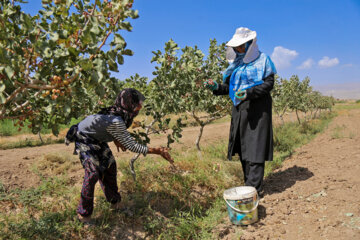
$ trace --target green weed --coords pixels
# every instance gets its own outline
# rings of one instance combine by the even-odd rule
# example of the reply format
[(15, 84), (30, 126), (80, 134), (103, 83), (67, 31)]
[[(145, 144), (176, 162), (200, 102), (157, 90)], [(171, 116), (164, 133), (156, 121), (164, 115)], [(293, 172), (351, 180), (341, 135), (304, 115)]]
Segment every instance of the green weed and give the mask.
[(0, 142), (0, 148), (1, 150), (18, 148), (31, 147), (46, 145), (52, 144), (63, 143), (64, 141), (64, 139), (45, 138), (43, 142), (42, 143), (40, 139), (31, 139), (25, 138), (27, 139), (10, 142), (5, 142), (7, 141)]
[(360, 104), (359, 100), (354, 103), (353, 101), (353, 103), (349, 102), (342, 104), (336, 104), (334, 107), (335, 110), (347, 110), (358, 109), (360, 108)]
[(345, 136), (344, 129), (345, 131), (346, 127), (345, 125), (340, 125), (342, 126), (337, 125), (336, 127), (332, 129), (331, 138), (333, 139), (337, 139), (344, 138)]
[[(14, 126), (15, 122), (13, 120), (7, 119), (3, 119), (5, 120), (0, 120), (0, 136), (12, 136), (22, 134), (32, 134), (32, 130), (31, 129), (27, 127), (31, 123), (27, 120), (23, 123), (24, 127), (21, 127), (21, 131), (19, 131), (19, 126)], [(62, 130), (68, 128), (72, 125), (77, 123), (81, 120), (79, 119), (72, 119), (69, 125), (60, 124), (60, 130)], [(41, 130), (41, 134), (49, 134), (51, 133), (51, 129), (45, 129), (45, 128)]]

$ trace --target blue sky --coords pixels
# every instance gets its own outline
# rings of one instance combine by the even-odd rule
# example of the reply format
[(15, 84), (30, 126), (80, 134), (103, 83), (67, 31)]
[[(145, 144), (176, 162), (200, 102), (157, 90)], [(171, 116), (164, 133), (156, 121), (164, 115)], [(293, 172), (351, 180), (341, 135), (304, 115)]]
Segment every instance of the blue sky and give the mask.
[[(151, 78), (154, 65), (150, 63), (152, 56), (152, 51), (162, 49), (165, 42), (172, 38), (180, 47), (196, 45), (206, 53), (209, 44), (209, 39), (216, 38), (220, 43), (229, 41), (237, 28), (242, 26), (257, 31), (259, 49), (273, 58), (280, 77), (288, 78), (295, 73), (302, 79), (308, 75), (311, 80), (311, 85), (325, 94), (345, 98), (360, 98), (360, 0), (259, 0), (255, 1), (225, 0), (135, 0), (133, 8), (139, 10), (139, 18), (131, 21), (133, 28), (132, 32), (122, 32), (130, 48), (135, 52), (134, 56), (125, 58), (125, 63), (120, 68), (120, 72), (115, 74), (118, 78), (123, 79), (136, 73)], [(25, 12), (35, 14), (41, 7), (41, 0), (31, 0), (23, 8)]]

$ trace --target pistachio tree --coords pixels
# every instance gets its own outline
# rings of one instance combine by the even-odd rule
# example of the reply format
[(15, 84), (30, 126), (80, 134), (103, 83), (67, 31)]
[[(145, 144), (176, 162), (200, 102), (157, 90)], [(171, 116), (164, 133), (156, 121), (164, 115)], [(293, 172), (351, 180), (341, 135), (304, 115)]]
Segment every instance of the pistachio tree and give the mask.
[(157, 78), (162, 80), (166, 85), (167, 90), (166, 94), (171, 94), (171, 98), (176, 99), (173, 110), (174, 113), (180, 112), (185, 113), (194, 119), (200, 127), (198, 136), (195, 142), (198, 150), (200, 150), (200, 141), (203, 133), (204, 127), (213, 121), (229, 114), (231, 107), (229, 98), (225, 97), (214, 97), (211, 91), (203, 87), (203, 82), (208, 79), (212, 79), (214, 81), (221, 82), (223, 78), (221, 74), (228, 64), (225, 59), (225, 44), (218, 45), (216, 40), (211, 40), (208, 55), (206, 58), (204, 53), (196, 46), (192, 47), (187, 46), (180, 50), (177, 44), (172, 39), (165, 44), (167, 50), (163, 52), (159, 51), (155, 52), (155, 57), (159, 64), (156, 68)]
[(310, 119), (312, 119), (316, 118), (317, 114), (320, 109), (320, 106), (324, 97), (322, 96), (320, 92), (316, 91), (312, 91), (309, 95), (309, 105), (310, 115)]
[(59, 132), (58, 128), (59, 124), (67, 124), (71, 119), (80, 117), (91, 112), (105, 101), (115, 97), (119, 87), (118, 80), (111, 76), (111, 72), (119, 72), (118, 65), (123, 64), (125, 55), (133, 55), (132, 51), (126, 48), (126, 42), (119, 32), (122, 30), (131, 31), (132, 27), (127, 19), (138, 17), (138, 12), (132, 9), (133, 0), (97, 0), (93, 1), (87, 0), (42, 0), (42, 9), (34, 16), (21, 11), (21, 5), (26, 3), (21, 0), (2, 0), (0, 6), (0, 119), (13, 119), (18, 122), (30, 122), (29, 126), (35, 134), (44, 126), (50, 128), (55, 135)]
[(180, 61), (184, 69), (181, 73), (182, 83), (185, 93), (184, 100), (181, 106), (197, 123), (200, 126), (199, 133), (195, 142), (197, 149), (200, 150), (200, 142), (205, 126), (218, 119), (230, 114), (231, 106), (231, 100), (226, 96), (215, 97), (211, 91), (204, 88), (203, 85), (204, 81), (208, 79), (220, 83), (222, 82), (222, 73), (228, 65), (228, 63), (225, 58), (225, 44), (218, 45), (216, 39), (211, 40), (206, 59), (204, 58), (204, 54), (196, 47), (185, 47)]
[(301, 123), (299, 112), (304, 112), (306, 115), (306, 113), (309, 109), (309, 96), (312, 90), (312, 88), (310, 85), (310, 78), (306, 77), (302, 82), (297, 75), (293, 75), (289, 80), (289, 83), (286, 90), (289, 94), (291, 96), (288, 100), (289, 111), (290, 110), (295, 111), (297, 118), (298, 122)]
[(292, 97), (291, 92), (290, 83), (287, 79), (283, 78), (281, 78), (277, 75), (275, 75), (275, 78), (273, 90), (271, 92), (272, 97), (273, 101), (273, 107), (274, 111), (279, 118), (280, 118), (283, 126), (284, 122), (284, 118), (283, 117), (286, 112), (289, 108), (290, 97), (291, 98)]
[[(176, 57), (174, 53), (175, 44), (172, 42), (168, 42), (165, 46), (164, 50), (166, 58), (162, 56), (161, 51), (154, 52), (154, 56), (151, 60), (157, 64), (155, 71), (153, 72), (154, 78), (149, 82), (148, 78), (144, 77), (141, 77), (137, 74), (126, 80), (125, 86), (135, 88), (140, 91), (145, 95), (146, 99), (144, 103), (144, 109), (142, 110), (146, 117), (138, 124), (139, 128), (136, 128), (132, 135), (140, 142), (147, 145), (147, 144), (151, 143), (151, 136), (154, 134), (166, 134), (167, 138), (167, 147), (171, 147), (171, 144), (183, 137), (181, 133), (184, 126), (183, 122), (184, 114), (180, 112), (179, 103), (181, 94), (173, 94), (182, 91), (172, 81), (172, 77), (165, 77), (174, 75), (179, 68), (172, 67), (177, 64)], [(136, 177), (134, 164), (141, 154), (136, 154), (130, 161), (130, 167), (134, 180)]]

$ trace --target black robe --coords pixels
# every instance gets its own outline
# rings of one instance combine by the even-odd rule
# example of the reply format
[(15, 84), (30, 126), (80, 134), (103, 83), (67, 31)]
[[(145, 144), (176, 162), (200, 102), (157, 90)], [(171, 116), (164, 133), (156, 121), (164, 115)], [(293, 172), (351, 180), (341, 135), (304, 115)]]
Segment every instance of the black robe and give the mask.
[[(228, 154), (228, 158), (230, 161), (237, 152), (239, 155), (241, 160), (256, 163), (262, 163), (273, 160), (273, 140), (272, 117), (272, 99), (270, 93), (274, 84), (274, 74), (272, 74), (264, 79), (264, 83), (253, 87), (246, 90), (247, 95), (246, 99), (237, 106), (233, 106), (229, 139)], [(229, 81), (230, 77), (228, 77), (225, 84), (219, 84), (219, 88), (213, 91), (214, 95), (224, 95), (229, 94)]]

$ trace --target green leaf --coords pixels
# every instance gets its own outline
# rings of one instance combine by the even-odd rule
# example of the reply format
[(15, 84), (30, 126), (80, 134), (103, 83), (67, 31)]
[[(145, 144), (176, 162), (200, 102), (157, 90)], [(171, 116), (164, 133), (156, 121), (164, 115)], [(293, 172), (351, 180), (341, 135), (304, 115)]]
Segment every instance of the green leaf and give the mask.
[(75, 57), (79, 55), (79, 52), (76, 48), (70, 47), (69, 46), (68, 50), (71, 55), (75, 56)]
[(6, 99), (4, 95), (2, 94), (4, 93), (0, 93), (0, 104), (1, 104), (5, 103)]
[(8, 78), (11, 79), (14, 74), (14, 70), (9, 66), (6, 66), (5, 68), (5, 72)]
[(119, 34), (115, 33), (114, 35), (114, 39), (113, 40), (110, 44), (111, 46), (115, 46), (115, 48), (119, 49), (124, 48), (125, 44), (125, 41), (123, 37)]
[(99, 77), (97, 73), (98, 72), (92, 72), (91, 76), (91, 80), (92, 84), (97, 84), (99, 81)]
[(71, 106), (66, 104), (64, 107), (64, 112), (67, 114), (65, 115), (69, 115), (71, 112)]
[(31, 29), (32, 27), (32, 22), (30, 16), (27, 14), (22, 14), (21, 16), (21, 20), (23, 21), (25, 26), (26, 26), (27, 29)]
[(65, 30), (61, 30), (59, 31), (61, 38), (66, 39), (68, 36), (68, 31), (64, 29)]
[(59, 132), (59, 129), (58, 124), (56, 124), (52, 126), (52, 133), (56, 136), (58, 136)]
[(135, 19), (139, 17), (139, 13), (138, 10), (134, 10), (136, 11), (132, 11), (130, 14), (130, 17), (133, 19)]
[(79, 64), (81, 68), (85, 71), (88, 71), (92, 69), (93, 67), (92, 62), (88, 59), (84, 59), (80, 61)]
[(132, 50), (128, 49), (123, 50), (122, 53), (121, 51), (122, 55), (132, 56), (134, 54)]
[(51, 114), (52, 110), (52, 106), (50, 105), (48, 105), (48, 106), (44, 108), (44, 109), (47, 114)]
[(101, 32), (101, 30), (97, 24), (95, 25), (93, 25), (90, 31), (92, 33), (96, 35), (99, 35)]
[(115, 61), (114, 62), (111, 58), (110, 60), (108, 60), (109, 69), (112, 71), (117, 72), (118, 72), (118, 66)]
[(124, 63), (124, 59), (122, 55), (119, 54), (117, 58), (118, 59), (118, 63), (121, 65)]
[(44, 51), (44, 57), (47, 58), (51, 58), (52, 57), (52, 53), (50, 48), (48, 47), (46, 47)]
[(55, 42), (59, 39), (59, 34), (56, 32), (51, 32), (50, 35), (50, 39)]

